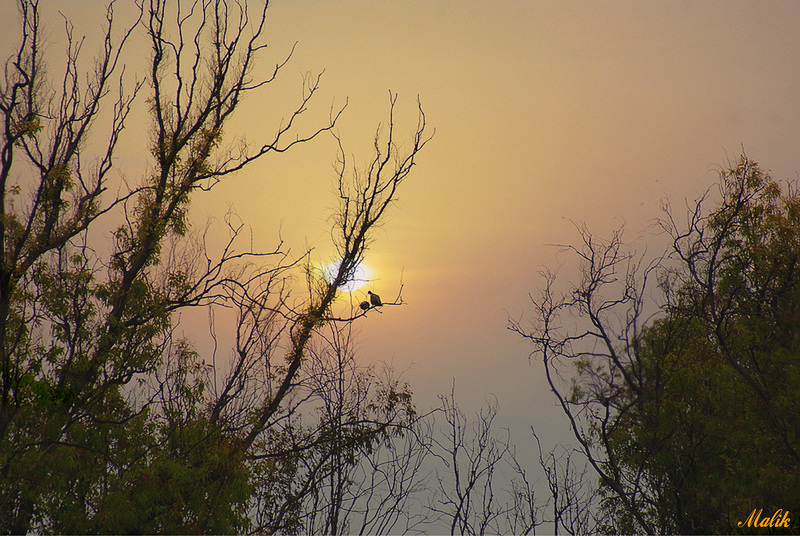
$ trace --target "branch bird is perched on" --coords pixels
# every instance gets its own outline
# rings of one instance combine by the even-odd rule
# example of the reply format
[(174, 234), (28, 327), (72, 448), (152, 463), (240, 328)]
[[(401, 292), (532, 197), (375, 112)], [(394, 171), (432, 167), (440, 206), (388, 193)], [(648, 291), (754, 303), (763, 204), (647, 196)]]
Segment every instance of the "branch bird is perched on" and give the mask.
[(372, 306), (382, 306), (382, 303), (380, 297), (376, 294), (371, 291), (367, 291), (370, 296), (370, 302)]

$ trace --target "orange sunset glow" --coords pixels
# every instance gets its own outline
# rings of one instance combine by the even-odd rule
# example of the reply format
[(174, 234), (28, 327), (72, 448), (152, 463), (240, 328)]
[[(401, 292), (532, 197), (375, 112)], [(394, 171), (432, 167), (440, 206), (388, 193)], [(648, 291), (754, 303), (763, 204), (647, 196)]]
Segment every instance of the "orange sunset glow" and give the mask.
[[(325, 344), (345, 340), (357, 366), (387, 365), (412, 394), (419, 415), (438, 407), (451, 391), (467, 416), (497, 403), (496, 429), (506, 430), (523, 466), (538, 470), (540, 452), (530, 432), (534, 426), (544, 449), (575, 449), (576, 441), (531, 343), (508, 328), (530, 321), (532, 302), (544, 287), (543, 269), (557, 274), (554, 294), (565, 295), (583, 273), (567, 246), (580, 244), (582, 228), (606, 239), (622, 228), (622, 245), (654, 258), (673, 243), (656, 221), (669, 205), (679, 225), (688, 224), (686, 213), (705, 192), (715, 201), (720, 173), (745, 155), (777, 181), (798, 179), (800, 167), (800, 3), (784, 0), (639, 1), (449, 0), (276, 0), (269, 2), (262, 41), (248, 80), (268, 79), (280, 64), (275, 80), (243, 95), (212, 147), (260, 147), (284, 127), (319, 76), (318, 88), (279, 145), (309, 135), (335, 119), (335, 127), (285, 151), (274, 151), (233, 173), (193, 186), (185, 223), (200, 266), (213, 265), (199, 250), (222, 256), (232, 229), (241, 232), (230, 253), (270, 252), (252, 261), (287, 267), (280, 297), (253, 294), (251, 307), (238, 312), (214, 295), (174, 314), (171, 335), (193, 341), (199, 362), (221, 381), (223, 366), (245, 353), (234, 341), (245, 330), (235, 324), (252, 313), (254, 321), (298, 322), (270, 333), (263, 347), (286, 354), (261, 368), (270, 381), (306, 363), (297, 348), (322, 359)], [(143, 82), (113, 158), (112, 185), (102, 195), (113, 196), (158, 174), (149, 64), (153, 46), (143, 32), (133, 33), (123, 58), (127, 87)], [(383, 191), (370, 181), (373, 153), (392, 128), (391, 152), (411, 153), (423, 117), (426, 140), (387, 206), (362, 242), (355, 222), (347, 243), (337, 228), (352, 215), (343, 209), (345, 200), (365, 210), (354, 190)], [(47, 69), (63, 72), (66, 18), (85, 39), (83, 70), (92, 73), (91, 57), (102, 45), (105, 0), (39, 0)], [(102, 217), (88, 235), (102, 252), (118, 248), (114, 228), (143, 211), (132, 202)], [(327, 318), (313, 308), (339, 272), (343, 257), (352, 261), (350, 278), (324, 313), (349, 327), (346, 335), (325, 332)], [(17, 1), (1, 0), (3, 60), (15, 54), (19, 38)], [(375, 532), (449, 533), (452, 527), (440, 519), (430, 525), (377, 527)], [(110, 104), (93, 123), (96, 133), (82, 148), (103, 147), (112, 119)], [(797, 517), (796, 504), (772, 503), (742, 505), (740, 520), (760, 509)], [(114, 6), (120, 28), (135, 21), (139, 13), (134, 0), (118, 0)], [(239, 432), (259, 419), (248, 414), (237, 432), (256, 446), (269, 436)], [(251, 312), (270, 298), (278, 305), (259, 316)], [(94, 270), (109, 274), (117, 261), (102, 261)], [(285, 399), (300, 405), (307, 392), (298, 390)], [(545, 478), (536, 473), (537, 491), (547, 493)], [(235, 387), (257, 398), (262, 387)], [(253, 459), (275, 471), (267, 454)], [(160, 252), (165, 267), (172, 251), (165, 245)], [(558, 369), (567, 386), (573, 368)], [(596, 473), (587, 472), (586, 482), (599, 483)], [(287, 524), (283, 533), (307, 530)], [(251, 299), (246, 291), (230, 290), (239, 297)], [(353, 181), (353, 192), (336, 180)], [(364, 250), (346, 255), (353, 243)], [(307, 531), (334, 532), (314, 525)]]

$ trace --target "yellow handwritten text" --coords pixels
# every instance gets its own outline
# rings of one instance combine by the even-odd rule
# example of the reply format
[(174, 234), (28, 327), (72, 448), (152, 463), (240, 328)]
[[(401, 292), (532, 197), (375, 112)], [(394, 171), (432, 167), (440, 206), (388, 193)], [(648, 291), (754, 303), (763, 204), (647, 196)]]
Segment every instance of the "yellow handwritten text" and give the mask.
[(738, 522), (738, 527), (748, 526), (749, 527), (788, 527), (791, 520), (789, 517), (789, 512), (779, 508), (771, 517), (762, 517), (763, 509), (758, 510), (754, 509), (746, 521), (742, 521)]

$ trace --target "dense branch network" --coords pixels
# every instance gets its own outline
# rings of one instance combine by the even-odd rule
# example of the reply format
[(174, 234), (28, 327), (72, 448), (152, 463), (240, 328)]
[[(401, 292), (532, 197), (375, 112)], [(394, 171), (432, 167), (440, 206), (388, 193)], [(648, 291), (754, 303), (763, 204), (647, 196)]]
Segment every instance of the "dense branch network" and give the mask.
[[(241, 247), (244, 227), (232, 214), (225, 220), (229, 238), (216, 255), (208, 252), (209, 227), (195, 233), (188, 211), (191, 198), (270, 154), (282, 153), (333, 130), (345, 107), (333, 107), (321, 126), (304, 130), (298, 121), (316, 99), (321, 77), (306, 77), (299, 101), (267, 141), (252, 145), (223, 133), (247, 94), (264, 91), (288, 62), (291, 52), (262, 77), (255, 61), (263, 52), (269, 2), (141, 0), (129, 22), (120, 26), (121, 5), (109, 3), (98, 54), (89, 72), (82, 72), (85, 43), (65, 18), (66, 54), (60, 79), (54, 83), (46, 69), (39, 1), (19, 0), (21, 40), (5, 66), (0, 86), (0, 457), (0, 527), (13, 532), (237, 532), (256, 523), (249, 509), (269, 494), (277, 470), (287, 479), (280, 506), (262, 501), (257, 530), (288, 530), (305, 495), (295, 488), (318, 489), (320, 478), (332, 476), (329, 452), (352, 453), (410, 426), (414, 411), (407, 388), (390, 377), (362, 376), (340, 334), (364, 314), (333, 315), (331, 307), (370, 244), (371, 237), (429, 139), (422, 108), (409, 152), (400, 153), (395, 133), (395, 94), (390, 97), (388, 134), (375, 136), (375, 162), (362, 174), (346, 175), (342, 158), (338, 182), (341, 204), (332, 235), (343, 260), (333, 281), (312, 280), (308, 299), (295, 300), (297, 277), (307, 255), (290, 261), (281, 244), (272, 251), (256, 252)], [(137, 180), (119, 182), (112, 172), (123, 136), (142, 95), (151, 121), (150, 165)], [(218, 359), (216, 346), (209, 355), (178, 333), (179, 313), (201, 308), (209, 312), (213, 345), (220, 345), (215, 318), (233, 312), (232, 359)], [(330, 382), (308, 389), (323, 378), (337, 378), (341, 397), (357, 394), (354, 405), (342, 405), (316, 427), (307, 428), (299, 417), (322, 400), (333, 401)], [(133, 80), (124, 66), (131, 41), (145, 37), (150, 53), (146, 75)], [(300, 475), (293, 464), (299, 455), (321, 462)], [(408, 476), (386, 473), (387, 485), (411, 485)], [(249, 488), (257, 471), (266, 476), (260, 491)], [(371, 526), (389, 527), (391, 517), (378, 521), (372, 509)], [(102, 228), (114, 220), (110, 249)], [(416, 445), (394, 455), (413, 459)], [(369, 382), (345, 384), (345, 378), (369, 378)], [(373, 459), (374, 467), (386, 467), (387, 460)], [(100, 118), (109, 120), (106, 133), (99, 126)], [(385, 513), (386, 497), (374, 503)], [(331, 531), (344, 526), (331, 517)], [(329, 325), (335, 337), (321, 337)]]

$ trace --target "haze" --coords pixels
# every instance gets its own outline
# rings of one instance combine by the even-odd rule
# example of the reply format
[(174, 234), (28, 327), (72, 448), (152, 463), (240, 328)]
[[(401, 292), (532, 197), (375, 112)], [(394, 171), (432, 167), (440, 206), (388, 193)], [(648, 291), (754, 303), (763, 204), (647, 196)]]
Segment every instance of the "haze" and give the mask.
[[(665, 197), (678, 209), (712, 185), (718, 168), (744, 151), (778, 178), (794, 178), (800, 167), (797, 145), (800, 138), (800, 4), (788, 1), (635, 2), (631, 1), (358, 1), (282, 0), (273, 4), (268, 35), (271, 46), (261, 65), (265, 74), (297, 44), (293, 57), (271, 89), (243, 104), (240, 115), (227, 129), (253, 140), (270, 133), (300, 95), (303, 73), (324, 71), (321, 91), (304, 118), (309, 126), (326, 120), (332, 103), (350, 102), (338, 128), (347, 151), (358, 163), (368, 159), (376, 126), (387, 119), (390, 90), (399, 95), (397, 116), (400, 132), (410, 134), (415, 122), (417, 97), (436, 132), (365, 260), (373, 281), (353, 294), (360, 302), (369, 289), (391, 299), (401, 290), (405, 306), (388, 308), (360, 323), (362, 359), (389, 362), (411, 383), (419, 407), (430, 405), (456, 381), (456, 395), (467, 410), (475, 409), (491, 394), (498, 396), (504, 425), (512, 426), (515, 437), (525, 437), (530, 424), (560, 434), (566, 429), (525, 343), (506, 330), (508, 318), (525, 316), (529, 292), (535, 294), (541, 282), (536, 272), (565, 260), (551, 244), (573, 243), (578, 236), (573, 223), (584, 223), (601, 235), (624, 224), (631, 245), (657, 247), (650, 227)], [(281, 238), (298, 253), (311, 246), (319, 263), (333, 260), (329, 239), (336, 146), (328, 137), (263, 162), (193, 202), (197, 225), (210, 217), (220, 221), (231, 208), (252, 230), (255, 247), (271, 250)], [(98, 2), (42, 2), (52, 14), (51, 34), (60, 35), (59, 9), (76, 24), (76, 34), (92, 33)]]

